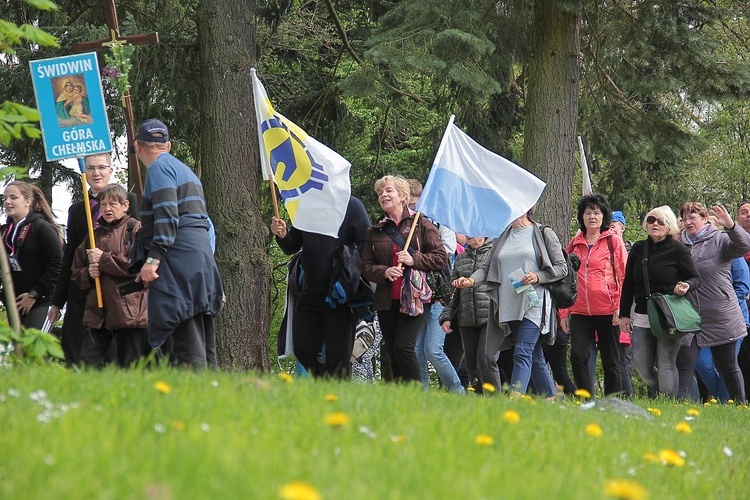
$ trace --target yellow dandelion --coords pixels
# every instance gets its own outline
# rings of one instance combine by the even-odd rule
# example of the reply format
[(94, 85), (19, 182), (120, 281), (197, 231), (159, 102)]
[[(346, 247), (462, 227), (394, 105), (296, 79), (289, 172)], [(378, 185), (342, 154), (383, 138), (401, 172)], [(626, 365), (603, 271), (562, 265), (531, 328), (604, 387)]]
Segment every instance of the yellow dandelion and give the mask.
[(494, 385), (490, 383), (486, 382), (482, 384), (482, 387), (483, 391), (490, 393), (492, 393), (496, 392), (496, 389)]
[(510, 424), (517, 424), (520, 420), (520, 416), (517, 411), (511, 410), (509, 410), (504, 413), (503, 417), (506, 422)]
[(288, 483), (279, 488), (279, 497), (284, 500), (322, 500), (322, 496), (315, 487), (308, 483), (300, 481)]
[(648, 410), (647, 411), (656, 416), (661, 416), (661, 412), (660, 409), (656, 408), (652, 408), (650, 407), (646, 409)]
[(602, 428), (597, 424), (593, 423), (586, 425), (585, 431), (587, 435), (597, 438), (598, 438), (602, 436), (603, 432)]
[(637, 482), (626, 480), (614, 479), (616, 480), (608, 480), (605, 484), (604, 488), (606, 496), (624, 500), (644, 500), (649, 497), (647, 491)]
[(710, 401), (710, 403), (714, 404), (718, 403), (717, 399), (715, 398), (711, 398)]
[(690, 434), (692, 433), (692, 429), (690, 425), (686, 422), (680, 422), (675, 426), (675, 430), (681, 433)]
[(334, 394), (327, 394), (325, 398), (326, 401), (330, 402), (334, 402), (338, 400), (338, 396), (337, 396)]
[(172, 388), (171, 387), (168, 383), (161, 381), (159, 381), (154, 384), (154, 388), (159, 392), (163, 394), (167, 394), (171, 392)]
[(325, 424), (331, 427), (341, 427), (350, 424), (350, 419), (348, 415), (342, 412), (334, 412), (326, 415), (325, 420)]
[(687, 415), (691, 416), (696, 417), (700, 415), (700, 412), (696, 409), (692, 408), (687, 410)]
[(659, 451), (658, 456), (660, 461), (665, 465), (681, 467), (685, 465), (685, 459), (678, 453), (672, 450), (668, 449), (664, 449)]
[(397, 444), (403, 443), (406, 439), (407, 438), (403, 435), (392, 435), (391, 437), (391, 441)]
[(481, 446), (492, 446), (494, 443), (494, 438), (486, 434), (480, 434), (476, 436), (475, 440), (476, 444), (480, 445)]
[(585, 389), (578, 389), (573, 393), (577, 396), (581, 398), (587, 398), (585, 399), (591, 398), (591, 393)]
[(727, 402), (727, 404), (734, 404), (734, 400), (733, 399), (729, 399)]
[(466, 388), (467, 392), (474, 392), (476, 391), (474, 387), (472, 386), (470, 386)]
[(658, 455), (651, 453), (647, 453), (643, 455), (643, 458), (646, 462), (653, 463), (661, 460)]
[(180, 421), (173, 421), (171, 424), (174, 429), (180, 431), (184, 431), (186, 427), (186, 425), (184, 422)]
[(287, 383), (291, 383), (293, 382), (293, 378), (291, 374), (283, 372), (284, 373), (280, 373), (279, 376), (281, 379), (282, 380)]

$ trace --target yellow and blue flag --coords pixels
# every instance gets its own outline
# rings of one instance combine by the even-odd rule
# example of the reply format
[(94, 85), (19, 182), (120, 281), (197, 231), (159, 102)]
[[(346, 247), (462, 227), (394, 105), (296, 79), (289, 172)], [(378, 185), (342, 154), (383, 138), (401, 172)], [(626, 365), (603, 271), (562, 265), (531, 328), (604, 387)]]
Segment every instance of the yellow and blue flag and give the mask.
[(274, 109), (253, 67), (251, 71), (257, 122), (262, 172), (265, 180), (272, 178), (278, 187), (293, 226), (301, 230), (336, 237), (345, 216), (351, 191), (349, 172), (351, 164), (339, 154), (316, 140), (295, 124)]
[(495, 237), (501, 234), (512, 221), (527, 212), (538, 200), (546, 186), (544, 182), (523, 168), (481, 146), (453, 124), (454, 116), (452, 116), (440, 145), (430, 173), (415, 209), (456, 232), (471, 236)]

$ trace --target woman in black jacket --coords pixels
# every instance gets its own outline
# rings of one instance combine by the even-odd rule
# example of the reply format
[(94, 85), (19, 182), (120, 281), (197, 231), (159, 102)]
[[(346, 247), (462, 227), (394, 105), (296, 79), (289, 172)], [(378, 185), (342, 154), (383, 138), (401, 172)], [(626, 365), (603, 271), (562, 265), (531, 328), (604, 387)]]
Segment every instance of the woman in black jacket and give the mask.
[(4, 193), (4, 207), (7, 217), (7, 222), (0, 230), (10, 264), (16, 302), (23, 327), (41, 328), (44, 324), (54, 287), (61, 268), (62, 250), (62, 241), (51, 214), (51, 209), (42, 192), (38, 187), (25, 182), (15, 181), (7, 186)]
[[(455, 290), (451, 299), (439, 317), (439, 321), (443, 330), (447, 334), (452, 333), (457, 326), (460, 333), (465, 355), (466, 365), (471, 380), (478, 379), (480, 389), (482, 383), (490, 383), (498, 390), (503, 385), (497, 363), (500, 352), (500, 345), (495, 345), (487, 335), (487, 328), (490, 300), (486, 292), (486, 283), (481, 283), (474, 287)], [(467, 237), (468, 248), (456, 258), (451, 278), (452, 282), (462, 277), (468, 278), (476, 271), (481, 268), (491, 251), (493, 240), (482, 237)]]
[[(628, 257), (620, 304), (620, 331), (631, 334), (634, 364), (637, 372), (651, 390), (672, 397), (677, 396), (678, 386), (677, 355), (680, 348), (681, 337), (658, 338), (652, 334), (647, 314), (647, 295), (643, 269), (644, 249), (648, 252), (647, 261), (649, 292), (683, 295), (698, 288), (701, 281), (688, 249), (673, 237), (678, 233), (678, 223), (674, 213), (669, 206), (661, 206), (650, 210), (643, 225), (648, 234), (647, 238), (634, 244)], [(636, 306), (631, 313), (634, 302)]]

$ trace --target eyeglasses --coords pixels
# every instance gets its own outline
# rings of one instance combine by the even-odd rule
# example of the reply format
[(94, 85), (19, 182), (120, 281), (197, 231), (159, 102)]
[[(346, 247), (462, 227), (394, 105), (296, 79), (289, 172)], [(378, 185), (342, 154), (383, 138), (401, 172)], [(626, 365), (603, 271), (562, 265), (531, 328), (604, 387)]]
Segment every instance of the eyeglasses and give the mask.
[(103, 172), (111, 168), (109, 165), (88, 165), (90, 166), (86, 166), (86, 170), (89, 171), (94, 171)]
[(646, 219), (647, 224), (652, 224), (656, 223), (661, 226), (666, 226), (664, 219), (655, 217), (656, 216), (648, 216)]
[(683, 222), (688, 221), (693, 222), (697, 222), (702, 218), (700, 214), (695, 213), (691, 213), (691, 214), (681, 218)]

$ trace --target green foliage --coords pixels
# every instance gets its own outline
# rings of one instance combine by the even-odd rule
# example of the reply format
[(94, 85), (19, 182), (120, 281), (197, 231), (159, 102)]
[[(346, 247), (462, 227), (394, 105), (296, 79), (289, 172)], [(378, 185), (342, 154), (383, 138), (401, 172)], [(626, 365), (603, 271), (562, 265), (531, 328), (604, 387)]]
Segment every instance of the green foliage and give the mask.
[(104, 56), (107, 66), (103, 71), (107, 76), (108, 81), (116, 88), (120, 96), (123, 97), (128, 93), (130, 89), (129, 74), (132, 67), (131, 58), (135, 49), (134, 45), (116, 43), (111, 46), (111, 53), (105, 53)]
[[(41, 364), (46, 363), (53, 359), (63, 359), (64, 355), (58, 338), (51, 334), (34, 328), (21, 328), (21, 335), (16, 334), (7, 323), (0, 323), (0, 353), (4, 353), (2, 358), (6, 364), (16, 365)], [(21, 353), (16, 350), (20, 345)]]
[(0, 144), (7, 147), (14, 140), (20, 140), (25, 136), (33, 139), (37, 139), (41, 137), (41, 131), (34, 124), (40, 121), (40, 116), (37, 110), (15, 102), (5, 101), (0, 106)]
[(585, 2), (580, 113), (581, 132), (587, 142), (595, 190), (607, 194), (614, 207), (622, 207), (639, 217), (654, 206), (666, 204), (676, 208), (685, 201), (737, 201), (748, 188), (741, 181), (743, 176), (734, 161), (726, 161), (743, 154), (728, 130), (719, 124), (726, 122), (725, 108), (743, 109), (750, 94), (750, 65), (748, 61), (747, 16), (739, 2), (666, 2), (651, 0), (609, 7), (598, 2)]
[[(14, 140), (21, 140), (24, 136), (34, 139), (41, 138), (41, 133), (35, 123), (39, 121), (39, 113), (34, 109), (24, 105), (6, 100), (0, 107), (0, 144), (7, 147)], [(0, 51), (8, 57), (16, 54), (15, 47), (22, 44), (33, 44), (45, 47), (58, 47), (57, 38), (41, 29), (28, 23), (19, 25), (4, 19), (0, 19)], [(56, 4), (48, 0), (25, 0), (26, 3), (35, 7), (40, 10), (46, 10), (57, 9)]]
[[(610, 409), (583, 409), (573, 400), (514, 399), (424, 392), (418, 386), (384, 385), (365, 386), (320, 380), (294, 379), (289, 384), (278, 377), (189, 371), (67, 371), (54, 367), (6, 370), (0, 401), (0, 417), (7, 428), (0, 451), (0, 498), (41, 498), (55, 492), (55, 498), (279, 498), (280, 487), (299, 480), (311, 484), (323, 498), (606, 498), (603, 487), (610, 479), (626, 479), (640, 484), (652, 498), (743, 498), (750, 475), (750, 436), (745, 430), (748, 408), (717, 405), (699, 406), (697, 417), (686, 414), (694, 406), (663, 400), (636, 400), (637, 407), (658, 409), (661, 415), (651, 418), (622, 414)], [(685, 456), (682, 465), (669, 466), (651, 458), (664, 449)], [(341, 412), (350, 422), (336, 428), (326, 425), (326, 416)], [(586, 433), (588, 424), (597, 424), (603, 433), (597, 438)], [(503, 418), (507, 411), (517, 412), (519, 421), (513, 425)], [(494, 445), (476, 444), (480, 433), (494, 439)], [(687, 434), (675, 430), (677, 423), (688, 424), (693, 433)]]

